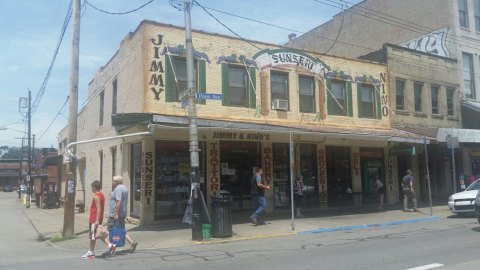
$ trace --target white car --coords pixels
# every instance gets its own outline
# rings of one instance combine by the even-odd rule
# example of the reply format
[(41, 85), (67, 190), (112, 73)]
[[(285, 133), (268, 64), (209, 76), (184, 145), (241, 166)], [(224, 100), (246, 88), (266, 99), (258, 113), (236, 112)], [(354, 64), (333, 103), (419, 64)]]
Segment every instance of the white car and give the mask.
[(460, 214), (465, 213), (474, 213), (475, 200), (477, 196), (478, 191), (480, 188), (480, 179), (478, 179), (468, 186), (464, 191), (460, 192), (454, 194), (449, 197), (448, 204), (449, 208), (452, 213)]

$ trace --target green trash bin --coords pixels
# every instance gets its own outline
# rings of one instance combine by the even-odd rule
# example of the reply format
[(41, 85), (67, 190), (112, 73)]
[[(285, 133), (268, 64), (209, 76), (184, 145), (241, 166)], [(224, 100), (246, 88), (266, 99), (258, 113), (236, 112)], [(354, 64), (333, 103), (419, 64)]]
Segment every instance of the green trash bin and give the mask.
[(211, 235), (211, 224), (203, 224), (202, 227), (202, 231), (204, 241), (206, 239), (210, 239)]

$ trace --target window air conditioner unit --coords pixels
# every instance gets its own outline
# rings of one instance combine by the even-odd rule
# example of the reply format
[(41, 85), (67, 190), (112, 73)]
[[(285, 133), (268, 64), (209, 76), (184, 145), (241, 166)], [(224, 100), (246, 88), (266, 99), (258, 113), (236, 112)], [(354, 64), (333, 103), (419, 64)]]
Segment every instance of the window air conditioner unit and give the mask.
[(277, 99), (273, 99), (272, 104), (272, 109), (275, 110), (288, 110), (288, 100)]

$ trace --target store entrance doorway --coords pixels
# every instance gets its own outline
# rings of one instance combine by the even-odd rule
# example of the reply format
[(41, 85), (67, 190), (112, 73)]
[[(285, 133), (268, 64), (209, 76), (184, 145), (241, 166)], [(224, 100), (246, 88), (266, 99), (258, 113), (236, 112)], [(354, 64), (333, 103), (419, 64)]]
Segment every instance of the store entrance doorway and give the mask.
[(260, 144), (256, 142), (220, 141), (220, 154), (221, 164), (220, 168), (221, 172), (220, 185), (220, 189), (228, 191), (233, 198), (232, 210), (241, 210), (252, 209), (250, 190), (250, 181), (255, 169), (260, 166)]

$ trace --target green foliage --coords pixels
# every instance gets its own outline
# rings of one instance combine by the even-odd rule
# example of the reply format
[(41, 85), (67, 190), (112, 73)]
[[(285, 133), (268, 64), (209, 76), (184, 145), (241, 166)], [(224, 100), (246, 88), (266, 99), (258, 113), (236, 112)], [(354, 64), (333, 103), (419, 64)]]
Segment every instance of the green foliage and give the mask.
[(60, 235), (55, 235), (50, 238), (50, 242), (52, 243), (64, 241), (68, 240), (75, 239), (75, 236), (70, 236), (64, 237)]
[[(28, 147), (26, 146), (22, 147), (18, 147), (12, 146), (13, 147), (8, 146), (4, 145), (6, 146), (0, 146), (0, 159), (19, 159), (22, 154), (25, 160), (28, 152)], [(33, 150), (33, 157), (37, 156), (43, 150), (36, 148), (34, 149)]]

